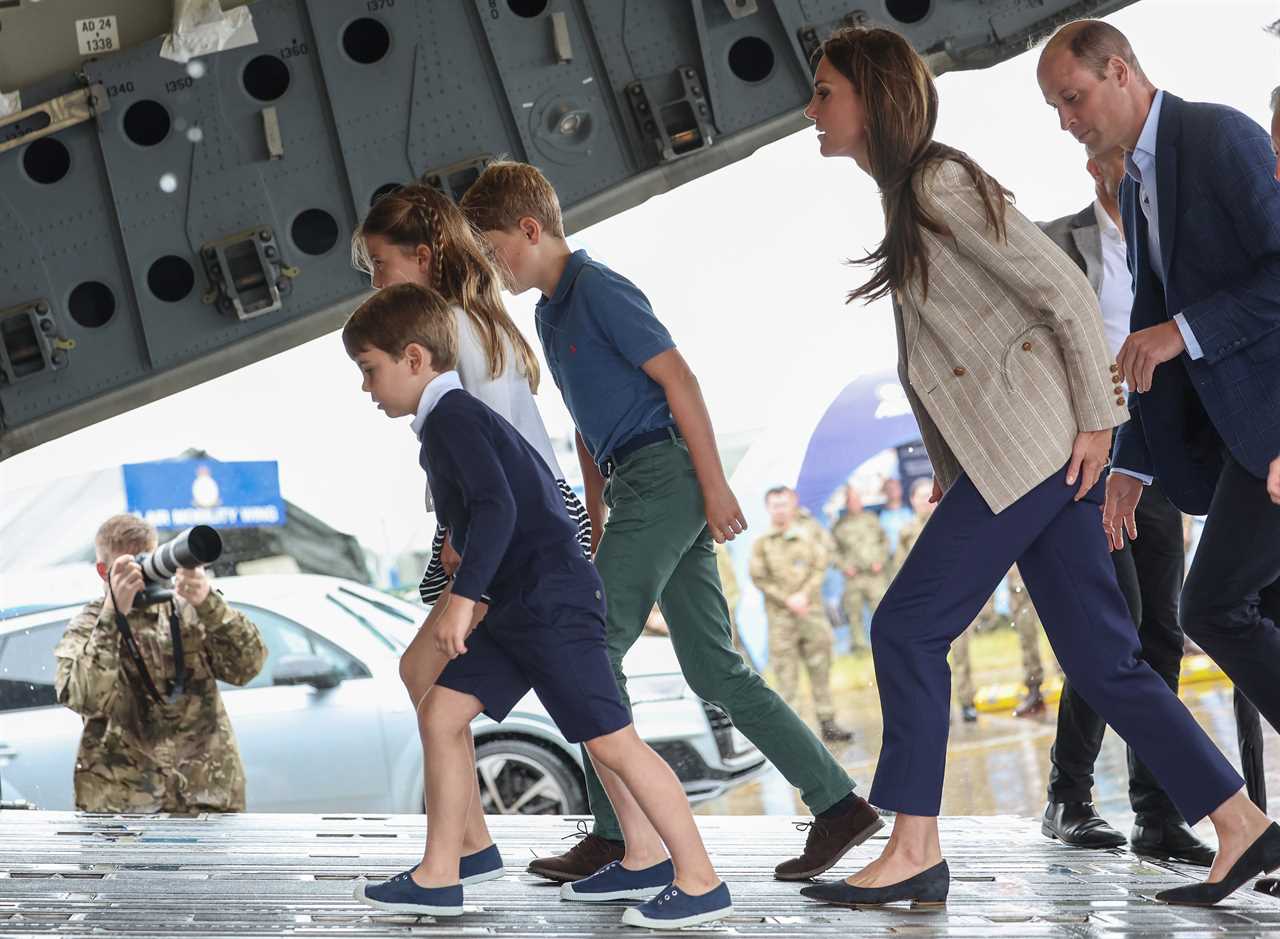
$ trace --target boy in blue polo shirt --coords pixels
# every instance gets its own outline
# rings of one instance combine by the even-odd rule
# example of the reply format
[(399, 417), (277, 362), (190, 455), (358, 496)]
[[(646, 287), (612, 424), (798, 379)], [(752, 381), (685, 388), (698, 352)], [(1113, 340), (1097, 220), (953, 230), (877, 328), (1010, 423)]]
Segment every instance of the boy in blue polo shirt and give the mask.
[[(883, 826), (875, 810), (853, 792), (850, 778), (812, 732), (745, 662), (733, 646), (729, 614), (718, 576), (713, 543), (732, 540), (747, 524), (723, 473), (709, 417), (695, 377), (641, 291), (627, 279), (567, 245), (555, 190), (536, 167), (499, 161), (489, 165), (463, 197), (462, 209), (492, 245), (511, 291), (541, 290), (536, 326), (553, 376), (577, 427), (577, 445), (594, 533), (602, 532), (595, 558), (608, 595), (607, 632), (610, 659), (624, 695), (623, 657), (638, 638), (655, 601), (661, 605), (683, 673), (698, 696), (723, 708), (737, 726), (800, 792), (815, 816), (802, 854), (775, 867), (777, 879), (802, 880), (817, 876)], [(601, 864), (621, 859), (623, 869), (644, 870), (661, 851), (656, 835), (648, 830), (642, 843), (623, 833), (598, 780), (588, 771), (588, 788), (596, 829), (565, 855), (534, 860), (528, 871), (556, 880), (573, 882), (592, 874)], [(576, 890), (589, 894), (593, 877)]]
[(429, 288), (406, 283), (380, 290), (353, 313), (343, 329), (343, 344), (362, 372), (363, 388), (389, 417), (413, 416), (412, 426), (421, 443), (420, 462), (427, 474), (435, 509), (460, 557), (447, 607), (432, 627), (436, 648), (450, 659), (428, 696), (422, 719), (429, 833), (422, 863), (384, 883), (357, 886), (356, 899), (385, 911), (452, 917), (463, 913), (460, 861), (469, 800), (477, 796), (469, 726), (481, 712), (500, 722), (532, 687), (567, 740), (582, 743), (620, 807), (624, 830), (657, 831), (670, 853), (642, 873), (663, 883), (652, 890), (617, 881), (595, 893), (594, 901), (654, 897), (624, 912), (623, 923), (653, 928), (677, 928), (716, 920), (732, 912), (729, 889), (716, 877), (674, 772), (636, 733), (616, 685), (605, 647), (603, 586), (593, 565), (584, 558), (562, 496), (544, 460), (507, 421), (462, 389), (457, 372), (456, 320), (446, 301)]

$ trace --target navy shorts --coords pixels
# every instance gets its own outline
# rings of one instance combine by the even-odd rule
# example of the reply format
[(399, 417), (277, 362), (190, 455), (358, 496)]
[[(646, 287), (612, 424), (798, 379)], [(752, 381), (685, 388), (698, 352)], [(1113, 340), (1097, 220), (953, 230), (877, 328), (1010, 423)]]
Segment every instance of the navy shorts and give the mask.
[(488, 717), (500, 723), (529, 690), (533, 690), (568, 742), (578, 743), (617, 731), (631, 724), (631, 716), (620, 695), (607, 652), (605, 637), (605, 605), (603, 585), (594, 565), (580, 556), (533, 564), (524, 583), (504, 592), (466, 641), (467, 652), (447, 663), (436, 684), (479, 699)]

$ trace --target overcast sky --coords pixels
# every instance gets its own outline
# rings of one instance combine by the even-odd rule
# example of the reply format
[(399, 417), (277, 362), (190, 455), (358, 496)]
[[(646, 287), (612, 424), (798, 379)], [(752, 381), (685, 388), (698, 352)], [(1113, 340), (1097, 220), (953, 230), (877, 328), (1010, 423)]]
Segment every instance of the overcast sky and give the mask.
[[(840, 262), (875, 245), (883, 232), (875, 185), (848, 160), (822, 160), (811, 129), (775, 143), (738, 163), (586, 230), (571, 240), (622, 272), (645, 290), (701, 381), (717, 431), (733, 435), (785, 424), (801, 404), (821, 408), (849, 380), (869, 369), (892, 367), (896, 353), (888, 306), (845, 307), (842, 295), (861, 276)], [(0, 464), (0, 495), (50, 478), (116, 464), (170, 458), (187, 447), (202, 447), (221, 460), (279, 460), (283, 496), (382, 553), (428, 546), (433, 526), (422, 510), (423, 480), (408, 420), (390, 421), (371, 406), (336, 334), (331, 334), (216, 380), (23, 453)], [(991, 69), (942, 76), (938, 139), (965, 150), (1016, 194), (1018, 207), (1034, 219), (1052, 219), (1084, 208), (1093, 196), (1080, 147), (1060, 129), (1034, 82), (1034, 50)], [(1280, 41), (1262, 31), (1280, 12), (1274, 0), (1143, 0), (1109, 19), (1127, 33), (1153, 82), (1184, 98), (1229, 103), (1266, 125), (1268, 94), (1280, 81)], [(538, 400), (552, 434), (566, 434), (572, 426), (549, 377)], [(533, 341), (532, 295), (509, 300), (511, 312)]]

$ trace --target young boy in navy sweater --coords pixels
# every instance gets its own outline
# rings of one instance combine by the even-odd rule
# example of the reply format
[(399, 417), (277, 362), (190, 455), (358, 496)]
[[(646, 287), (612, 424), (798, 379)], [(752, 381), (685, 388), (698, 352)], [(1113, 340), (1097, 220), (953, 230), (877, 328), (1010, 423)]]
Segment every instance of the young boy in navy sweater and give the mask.
[[(647, 902), (624, 911), (624, 924), (673, 929), (719, 919), (732, 911), (729, 892), (712, 868), (681, 787), (670, 767), (638, 737), (615, 681), (605, 646), (603, 585), (593, 566), (585, 559), (559, 489), (544, 461), (509, 423), (460, 387), (454, 317), (446, 302), (431, 289), (403, 283), (380, 291), (355, 310), (343, 329), (343, 345), (362, 371), (363, 389), (389, 418), (411, 416), (437, 513), (460, 557), (447, 607), (433, 626), (433, 642), (450, 660), (427, 698), (424, 722), (428, 833), (423, 863), (384, 883), (358, 886), (355, 898), (382, 910), (438, 916), (459, 916), (464, 906), (459, 864), (469, 800), (475, 796), (474, 767), (470, 758), (469, 725), (481, 712), (500, 722), (532, 687), (567, 740), (583, 743), (611, 795), (633, 810), (620, 811), (623, 828), (654, 825), (672, 855), (664, 864), (667, 884)], [(595, 899), (638, 899), (634, 889)], [(472, 627), (480, 603), (488, 603), (479, 625)]]
[[(775, 878), (800, 881), (817, 876), (883, 826), (876, 811), (854, 792), (851, 778), (798, 716), (745, 663), (733, 644), (728, 608), (720, 585), (714, 546), (740, 534), (747, 524), (723, 473), (712, 427), (696, 378), (642, 292), (624, 277), (567, 245), (556, 191), (538, 169), (525, 163), (496, 162), (489, 165), (462, 197), (462, 209), (491, 244), (512, 293), (538, 288), (537, 327), (551, 373), (574, 420), (593, 534), (602, 532), (595, 558), (608, 595), (607, 643), (615, 674), (625, 695), (622, 659), (640, 635), (655, 601), (660, 603), (683, 672), (697, 696), (720, 707), (799, 792), (815, 816), (802, 853), (775, 866)], [(596, 830), (563, 855), (532, 861), (529, 871), (558, 881), (586, 879), (605, 860), (622, 858), (624, 869), (644, 870), (662, 848), (654, 831), (640, 827), (641, 842), (618, 825), (619, 799), (608, 799), (590, 772), (586, 775)]]

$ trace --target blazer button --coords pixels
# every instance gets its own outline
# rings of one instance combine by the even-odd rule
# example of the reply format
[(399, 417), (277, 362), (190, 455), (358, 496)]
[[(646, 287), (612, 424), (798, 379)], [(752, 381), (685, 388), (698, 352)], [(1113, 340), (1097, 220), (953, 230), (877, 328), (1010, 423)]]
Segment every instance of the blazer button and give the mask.
[(1033, 347), (1032, 343), (1028, 341), (1023, 342), (1021, 347), (1023, 351), (1031, 351)]
[(1116, 404), (1119, 406), (1123, 406), (1125, 403), (1125, 399), (1122, 397), (1116, 397)]
[(1113, 393), (1117, 395), (1123, 395), (1123, 386), (1118, 385), (1113, 388)]
[(1118, 363), (1112, 363), (1110, 366), (1110, 371), (1114, 373), (1119, 372), (1119, 368)]
[(966, 373), (966, 369), (960, 366), (956, 366), (953, 370), (953, 374), (958, 377), (963, 377)]

